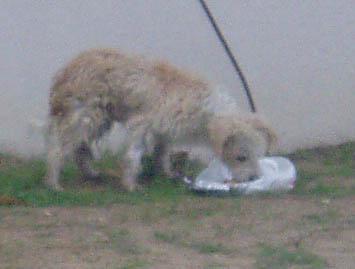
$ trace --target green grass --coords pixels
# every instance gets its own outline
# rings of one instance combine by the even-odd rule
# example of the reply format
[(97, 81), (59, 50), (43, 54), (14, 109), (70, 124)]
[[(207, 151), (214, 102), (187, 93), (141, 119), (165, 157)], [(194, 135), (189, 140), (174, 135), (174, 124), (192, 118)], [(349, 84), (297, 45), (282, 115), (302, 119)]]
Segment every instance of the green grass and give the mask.
[(215, 263), (210, 263), (212, 264), (208, 264), (203, 267), (205, 269), (221, 269), (230, 268), (224, 265), (225, 264)]
[[(310, 227), (317, 227), (314, 229), (320, 229), (325, 232), (331, 227), (335, 227), (335, 226), (339, 225), (340, 221), (338, 220), (341, 220), (345, 222), (339, 212), (333, 209), (329, 208), (323, 212), (319, 212), (310, 214), (303, 215), (300, 221), (300, 227), (305, 227), (305, 225), (309, 226)], [(347, 220), (350, 225), (349, 220), (351, 223), (351, 218)], [(340, 225), (344, 225), (343, 223)]]
[(20, 257), (21, 253), (21, 252), (25, 251), (24, 242), (20, 240), (16, 239), (15, 239), (10, 242), (8, 242), (5, 244), (1, 244), (0, 251), (0, 255), (8, 262), (13, 262), (17, 260)]
[(289, 155), (288, 157), (295, 162), (298, 175), (295, 188), (293, 193), (300, 195), (307, 195), (334, 197), (340, 197), (350, 195), (355, 195), (355, 141), (338, 146), (334, 146), (323, 148), (319, 148), (308, 150), (301, 150)]
[(269, 268), (278, 269), (296, 268), (313, 269), (321, 269), (327, 267), (327, 263), (323, 258), (316, 255), (303, 249), (289, 250), (285, 247), (281, 246), (261, 245), (259, 251), (256, 263), (256, 268), (259, 269), (271, 269)]
[[(160, 201), (168, 200), (173, 201), (180, 199), (182, 195), (188, 195), (188, 190), (181, 184), (176, 183), (159, 176), (154, 177), (151, 183), (146, 186), (139, 191), (128, 193), (120, 189), (117, 184), (113, 179), (106, 179), (102, 185), (98, 187), (94, 187), (83, 184), (78, 184), (79, 178), (79, 174), (75, 166), (70, 163), (66, 164), (62, 172), (61, 181), (66, 191), (60, 192), (52, 191), (44, 186), (43, 181), (45, 174), (45, 162), (42, 160), (24, 160), (17, 162), (7, 161), (11, 157), (1, 155), (4, 164), (0, 168), (0, 206), (1, 204), (1, 197), (10, 197), (19, 202), (32, 206), (75, 206), (79, 205), (83, 206), (94, 205), (102, 206), (115, 203), (120, 203), (135, 204)], [(101, 168), (114, 168), (114, 164), (118, 161), (113, 161), (112, 156), (105, 156), (105, 158), (96, 165)]]
[(180, 247), (189, 248), (194, 250), (200, 253), (209, 255), (214, 254), (222, 254), (226, 255), (231, 254), (233, 250), (220, 243), (216, 243), (211, 241), (204, 240), (206, 241), (196, 240), (194, 239), (191, 234), (184, 232), (179, 233), (174, 231), (168, 232), (154, 231), (154, 238), (159, 241), (170, 244)]
[(227, 255), (233, 252), (233, 251), (222, 244), (221, 243), (205, 242), (195, 242), (191, 244), (191, 247), (199, 252), (199, 253), (204, 254), (223, 254)]
[(174, 233), (170, 233), (157, 231), (155, 232), (154, 233), (154, 237), (159, 241), (166, 243), (175, 244), (173, 243), (179, 242), (180, 239), (178, 234)]
[(127, 254), (136, 255), (141, 254), (145, 252), (146, 251), (136, 243), (133, 237), (128, 230), (124, 229), (117, 229), (119, 230), (108, 231), (107, 233), (111, 247), (117, 251), (122, 254)]
[[(176, 202), (182, 199), (194, 199), (194, 195), (183, 185), (167, 179), (154, 170), (152, 159), (148, 157), (143, 160), (145, 169), (142, 175), (144, 179), (150, 178), (150, 184), (146, 184), (140, 191), (129, 193), (120, 190), (117, 183), (118, 179), (113, 179), (108, 176), (104, 179), (102, 186), (96, 187), (85, 184), (78, 184), (79, 174), (73, 163), (67, 163), (62, 173), (61, 180), (65, 188), (64, 192), (56, 192), (48, 189), (42, 184), (45, 173), (45, 161), (39, 159), (25, 160), (6, 154), (0, 154), (0, 205), (25, 204), (29, 206), (87, 206), (91, 205), (102, 206), (116, 203), (137, 204), (164, 201)], [(355, 186), (354, 182), (355, 172), (355, 142), (338, 146), (319, 149), (299, 151), (288, 156), (295, 162), (298, 172), (298, 178), (296, 186), (292, 193), (296, 195), (310, 195), (332, 197), (339, 197), (349, 195), (355, 195)], [(108, 169), (117, 170), (118, 161), (117, 156), (107, 153), (102, 160), (95, 164), (97, 168), (104, 171)], [(189, 162), (186, 169), (189, 175), (196, 175), (202, 168), (194, 162)], [(193, 218), (201, 214), (197, 211), (191, 213)], [(167, 209), (174, 212), (175, 208)], [(325, 180), (333, 177), (335, 180)], [(214, 209), (209, 213), (214, 215)], [(209, 214), (204, 210), (203, 215)], [(204, 199), (213, 199), (208, 197)], [(344, 182), (348, 182), (347, 186)]]
[(130, 261), (129, 261), (124, 265), (120, 267), (117, 268), (119, 269), (130, 269), (147, 268), (149, 265), (149, 263), (143, 260), (135, 259)]
[(355, 142), (350, 142), (335, 146), (331, 146), (311, 149), (299, 150), (289, 155), (290, 158), (296, 160), (301, 160), (312, 161), (317, 160), (322, 162), (326, 164), (343, 163), (352, 163), (355, 157)]

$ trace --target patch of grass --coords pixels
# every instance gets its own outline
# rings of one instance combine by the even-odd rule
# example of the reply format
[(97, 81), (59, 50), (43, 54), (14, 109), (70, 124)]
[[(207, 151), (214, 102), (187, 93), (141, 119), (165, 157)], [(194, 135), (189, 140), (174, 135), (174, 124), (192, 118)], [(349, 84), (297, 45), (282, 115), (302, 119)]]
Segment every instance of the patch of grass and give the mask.
[[(169, 204), (169, 202), (176, 203), (183, 199), (191, 199), (195, 203), (197, 198), (183, 184), (169, 180), (154, 170), (154, 160), (148, 157), (144, 158), (144, 167), (143, 178), (149, 176), (152, 181), (139, 191), (128, 193), (120, 190), (117, 183), (121, 174), (119, 156), (107, 152), (101, 161), (96, 162), (95, 166), (102, 171), (112, 171), (104, 180), (103, 184), (96, 186), (80, 183), (78, 179), (80, 176), (76, 167), (73, 163), (67, 163), (60, 178), (66, 190), (62, 192), (51, 191), (42, 184), (45, 173), (46, 165), (44, 160), (36, 159), (22, 159), (6, 154), (0, 154), (0, 205), (5, 206), (25, 205), (32, 206), (103, 206), (115, 203), (138, 204), (155, 204), (161, 202)], [(355, 177), (355, 143), (348, 143), (340, 146), (319, 149), (300, 151), (288, 156), (295, 161), (298, 172), (298, 180), (293, 193), (299, 195), (309, 194), (308, 195), (336, 197), (350, 195), (355, 195), (355, 184), (348, 180)], [(191, 208), (183, 216), (195, 218), (211, 216), (218, 212), (219, 208)], [(186, 162), (186, 173), (194, 176), (201, 170), (201, 166), (195, 162)], [(160, 208), (166, 216), (178, 213), (176, 208)], [(155, 218), (155, 212), (148, 212), (146, 219)], [(207, 200), (216, 199), (207, 196), (201, 199)], [(324, 179), (335, 178), (332, 182)]]
[[(176, 201), (182, 198), (184, 194), (188, 195), (188, 190), (181, 184), (175, 183), (168, 179), (157, 176), (153, 178), (151, 183), (138, 191), (130, 193), (120, 190), (117, 185), (108, 181), (99, 186), (90, 186), (78, 184), (79, 180), (79, 174), (74, 164), (68, 162), (64, 168), (61, 177), (61, 181), (64, 186), (65, 190), (61, 192), (52, 191), (44, 186), (43, 182), (46, 166), (44, 160), (23, 160), (14, 162), (9, 160), (10, 156), (2, 155), (3, 160), (3, 164), (0, 168), (0, 189), (1, 205), (12, 206), (20, 203), (31, 206), (91, 206), (96, 205), (103, 206), (115, 203), (137, 204), (146, 203), (154, 203), (160, 201)], [(104, 159), (96, 164), (100, 169), (113, 168), (117, 163), (117, 159), (112, 155), (106, 155)]]
[(0, 195), (0, 206), (10, 206), (21, 205), (25, 205), (26, 203), (22, 200), (19, 199), (15, 197), (4, 194), (2, 195)]
[(154, 238), (159, 241), (170, 244), (175, 245), (179, 247), (190, 248), (202, 254), (217, 254), (215, 253), (227, 255), (233, 252), (232, 250), (220, 243), (216, 243), (207, 241), (194, 240), (193, 238), (188, 238), (188, 234), (183, 232), (179, 233), (175, 231), (167, 232), (168, 231), (161, 232), (163, 231), (154, 231)]
[(333, 185), (321, 182), (317, 182), (307, 193), (312, 194), (318, 196), (322, 196), (337, 197), (341, 197), (349, 195), (354, 195), (355, 193), (355, 189), (354, 187), (348, 188), (341, 186)]
[(124, 229), (120, 229), (118, 230), (108, 231), (107, 233), (111, 247), (117, 251), (124, 254), (129, 254), (133, 255), (142, 254), (144, 251), (135, 241), (129, 231), (130, 230)]
[(170, 231), (155, 231), (154, 234), (154, 238), (158, 241), (165, 243), (166, 243), (180, 247), (190, 247), (191, 234), (189, 230), (172, 230)]
[(303, 195), (325, 196), (330, 197), (342, 197), (351, 195), (355, 195), (355, 184), (354, 180), (350, 177), (349, 178), (338, 176), (329, 177), (328, 175), (323, 175), (322, 171), (319, 174), (305, 170), (302, 166), (298, 166), (298, 177), (296, 183), (295, 189), (293, 191), (294, 194)]
[(220, 263), (210, 263), (212, 264), (208, 264), (203, 267), (205, 269), (219, 269), (230, 268)]
[(340, 219), (338, 212), (330, 209), (325, 212), (305, 215), (302, 218), (302, 222), (305, 223), (316, 224), (314, 225), (320, 226), (324, 229), (325, 228), (329, 225), (334, 223), (339, 219)]
[(162, 241), (163, 242), (172, 244), (176, 243), (180, 241), (178, 234), (174, 233), (170, 233), (157, 231), (155, 233), (154, 231), (154, 236), (158, 241)]
[(149, 263), (143, 260), (135, 259), (130, 261), (129, 261), (124, 265), (117, 268), (122, 269), (132, 269), (145, 268), (150, 265), (149, 264)]
[(355, 194), (355, 182), (351, 179), (355, 177), (355, 142), (351, 142), (339, 146), (335, 146), (298, 151), (287, 156), (295, 162), (298, 174), (298, 178), (296, 182), (296, 186), (293, 192), (296, 194), (306, 194), (320, 196), (340, 197)]
[(192, 248), (198, 251), (199, 253), (204, 254), (216, 254), (216, 253), (228, 255), (228, 254), (232, 253), (232, 250), (220, 243), (206, 242), (195, 242), (191, 244), (191, 248)]
[(187, 220), (195, 223), (195, 222), (205, 218), (213, 217), (217, 215), (227, 214), (228, 215), (235, 214), (240, 203), (241, 198), (237, 197), (226, 197), (222, 200), (221, 197), (211, 196), (207, 196), (203, 197), (199, 196), (192, 196), (190, 197), (185, 197), (185, 203), (179, 205), (177, 212), (175, 214), (179, 216), (180, 219)]
[[(17, 239), (12, 241), (0, 244), (0, 262), (8, 263), (11, 265), (16, 262), (21, 255), (21, 254), (25, 249), (25, 245), (23, 241)], [(10, 266), (9, 266), (9, 268), (15, 268)]]
[(146, 224), (150, 224), (155, 222), (162, 218), (166, 219), (175, 216), (177, 212), (177, 205), (174, 201), (170, 201), (168, 200), (163, 203), (155, 202), (153, 206), (152, 204), (154, 203), (149, 203), (141, 206), (138, 210), (136, 217), (142, 222)]
[(303, 249), (289, 250), (286, 247), (280, 246), (262, 245), (261, 244), (256, 263), (256, 268), (261, 269), (271, 269), (269, 268), (277, 269), (292, 268), (295, 266), (300, 266), (300, 268), (311, 269), (319, 269), (326, 268), (327, 264), (323, 258), (318, 256)]
[(311, 161), (318, 160), (325, 164), (344, 163), (350, 163), (355, 160), (355, 142), (349, 142), (340, 145), (334, 146), (321, 147), (310, 149), (299, 150), (289, 155), (290, 158), (295, 161)]

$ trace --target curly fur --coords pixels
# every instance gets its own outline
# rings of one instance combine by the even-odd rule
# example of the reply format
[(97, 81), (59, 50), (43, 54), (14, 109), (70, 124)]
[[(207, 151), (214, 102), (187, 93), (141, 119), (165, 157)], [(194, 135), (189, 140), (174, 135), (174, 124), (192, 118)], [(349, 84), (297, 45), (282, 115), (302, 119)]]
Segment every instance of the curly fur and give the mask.
[[(157, 62), (137, 56), (128, 55), (112, 49), (94, 49), (80, 54), (55, 76), (50, 94), (48, 164), (48, 172), (46, 182), (51, 188), (60, 189), (59, 178), (65, 156), (73, 155), (80, 169), (86, 177), (96, 178), (99, 174), (90, 167), (91, 153), (91, 145), (109, 131), (114, 122), (119, 122), (127, 128), (130, 134), (125, 155), (125, 170), (122, 182), (127, 189), (132, 190), (136, 187), (136, 180), (141, 168), (141, 158), (144, 153), (151, 152), (159, 145), (161, 150), (159, 160), (166, 171), (172, 174), (170, 170), (169, 157), (176, 145), (202, 144), (212, 150), (214, 154), (229, 163), (239, 181), (244, 181), (257, 174), (256, 159), (264, 155), (274, 140), (274, 134), (263, 122), (254, 116), (242, 116), (233, 100), (217, 88), (199, 77), (178, 69), (164, 62)], [(247, 159), (242, 164), (236, 163), (235, 156), (242, 153)]]

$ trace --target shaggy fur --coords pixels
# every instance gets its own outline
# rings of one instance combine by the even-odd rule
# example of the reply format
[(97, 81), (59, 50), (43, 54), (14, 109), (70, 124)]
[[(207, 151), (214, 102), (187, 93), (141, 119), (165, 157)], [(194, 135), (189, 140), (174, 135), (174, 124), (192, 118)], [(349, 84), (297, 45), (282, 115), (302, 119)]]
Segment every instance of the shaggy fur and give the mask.
[(158, 160), (167, 173), (173, 175), (175, 171), (170, 171), (169, 156), (177, 145), (187, 145), (193, 155), (192, 145), (203, 145), (211, 149), (215, 155), (225, 161), (233, 171), (236, 180), (245, 181), (258, 175), (257, 159), (263, 156), (275, 139), (273, 132), (262, 122), (254, 116), (242, 116), (234, 102), (223, 91), (201, 79), (163, 62), (157, 62), (107, 49), (97, 49), (83, 52), (56, 75), (50, 93), (50, 101), (47, 185), (60, 191), (59, 176), (65, 157), (73, 154), (77, 164), (86, 178), (97, 178), (99, 174), (90, 167), (92, 144), (108, 132), (114, 122), (119, 122), (125, 126), (130, 133), (125, 153), (125, 169), (122, 183), (129, 190), (133, 190), (136, 186), (137, 177), (141, 169), (141, 158), (143, 154), (153, 152), (156, 147), (160, 148)]

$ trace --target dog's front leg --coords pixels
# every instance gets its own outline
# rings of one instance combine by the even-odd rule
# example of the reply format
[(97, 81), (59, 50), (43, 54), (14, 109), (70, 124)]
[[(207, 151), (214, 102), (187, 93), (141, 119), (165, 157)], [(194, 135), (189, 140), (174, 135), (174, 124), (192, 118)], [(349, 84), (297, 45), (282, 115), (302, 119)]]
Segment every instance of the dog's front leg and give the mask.
[(122, 181), (123, 187), (128, 190), (131, 191), (135, 190), (137, 186), (137, 179), (142, 170), (142, 166), (141, 163), (142, 157), (145, 152), (144, 144), (142, 140), (143, 139), (137, 139), (139, 140), (135, 141), (129, 146), (125, 156), (125, 160), (124, 175)]
[(57, 130), (54, 128), (52, 123), (50, 127), (50, 133), (48, 141), (48, 145), (47, 168), (47, 173), (45, 183), (50, 188), (58, 191), (62, 191), (63, 189), (59, 182), (60, 175), (64, 162), (65, 152), (62, 141), (60, 142), (57, 134)]

